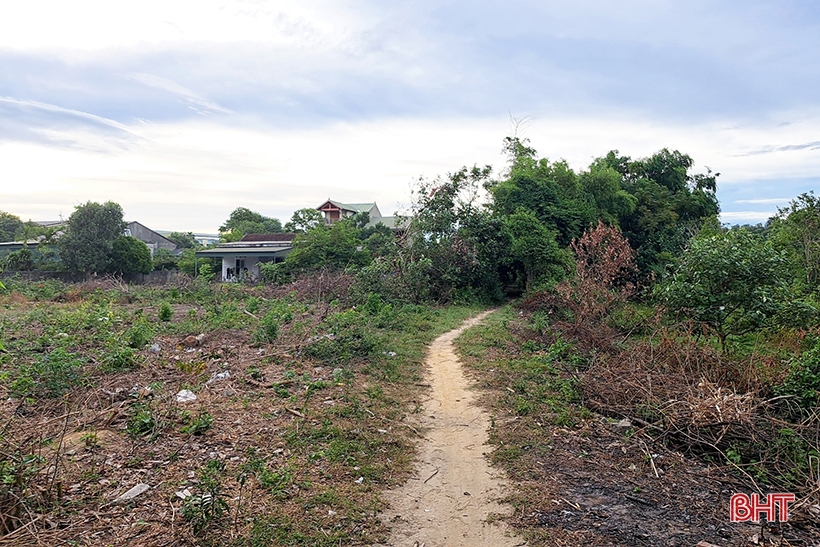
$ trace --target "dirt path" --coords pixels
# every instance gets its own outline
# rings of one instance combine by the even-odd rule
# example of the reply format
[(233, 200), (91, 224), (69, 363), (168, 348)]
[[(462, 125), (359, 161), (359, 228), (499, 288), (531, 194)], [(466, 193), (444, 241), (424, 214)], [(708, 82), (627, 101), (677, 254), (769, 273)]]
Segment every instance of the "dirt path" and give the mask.
[(453, 347), (453, 342), (463, 330), (483, 320), (491, 312), (485, 312), (465, 322), (462, 326), (439, 337), (431, 344), (426, 362), (432, 391), (430, 399), (426, 402), (419, 425), (426, 432), (419, 448), (419, 464), (415, 477), (399, 489), (386, 493), (385, 498), (392, 507), (383, 515), (391, 529), (390, 547), (422, 547), (479, 546), (508, 547), (525, 545), (523, 541), (509, 536), (503, 523), (487, 524), (488, 514), (510, 512), (507, 508), (493, 501), (500, 496), (504, 483), (497, 472), (491, 469), (484, 456), (489, 418), (487, 412), (477, 406)]

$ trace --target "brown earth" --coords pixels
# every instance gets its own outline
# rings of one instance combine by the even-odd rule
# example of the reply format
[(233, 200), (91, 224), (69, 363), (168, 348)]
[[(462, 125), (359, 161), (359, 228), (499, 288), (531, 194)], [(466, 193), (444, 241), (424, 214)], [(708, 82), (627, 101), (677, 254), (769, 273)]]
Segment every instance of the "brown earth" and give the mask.
[(416, 475), (401, 488), (386, 493), (385, 498), (391, 505), (382, 517), (391, 528), (390, 546), (487, 546), (508, 547), (524, 545), (523, 541), (512, 536), (503, 521), (488, 522), (494, 515), (510, 513), (509, 509), (496, 501), (504, 492), (506, 482), (498, 471), (492, 469), (484, 456), (490, 422), (488, 413), (477, 405), (468, 380), (463, 374), (461, 364), (454, 351), (453, 342), (463, 331), (484, 319), (491, 312), (485, 312), (467, 321), (460, 327), (441, 336), (431, 344), (426, 362), (429, 372), (431, 393), (416, 427), (424, 430), (424, 438), (418, 450), (419, 463)]

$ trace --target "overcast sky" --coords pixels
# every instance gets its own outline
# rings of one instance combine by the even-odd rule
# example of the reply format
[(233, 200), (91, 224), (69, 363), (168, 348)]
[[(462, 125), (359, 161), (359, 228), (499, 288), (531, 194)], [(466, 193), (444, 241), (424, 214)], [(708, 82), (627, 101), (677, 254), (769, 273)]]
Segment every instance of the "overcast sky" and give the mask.
[(665, 147), (692, 155), (696, 171), (716, 170), (724, 222), (760, 222), (797, 195), (818, 187), (820, 172), (820, 1), (539, 0), (530, 2), (238, 0), (42, 1), (2, 0), (0, 14), (0, 209), (34, 220), (65, 218), (83, 202), (112, 200), (122, 204), (128, 218), (157, 229), (214, 232), (234, 208), (243, 206), (286, 221), (295, 209), (316, 206), (329, 197), (344, 202), (376, 201), (386, 215), (407, 203), (413, 179), (443, 175), (464, 165), (493, 164), (496, 174), (503, 169), (502, 141), (512, 130), (510, 119), (526, 120), (518, 129), (545, 158), (566, 160), (578, 171), (613, 148), (637, 159)]

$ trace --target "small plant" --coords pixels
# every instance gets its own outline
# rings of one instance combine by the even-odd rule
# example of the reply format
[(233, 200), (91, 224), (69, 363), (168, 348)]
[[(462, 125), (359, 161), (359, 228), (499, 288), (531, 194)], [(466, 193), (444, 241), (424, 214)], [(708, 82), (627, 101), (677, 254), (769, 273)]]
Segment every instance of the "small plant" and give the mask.
[(191, 419), (188, 425), (184, 426), (181, 430), (182, 433), (196, 435), (200, 435), (211, 428), (214, 420), (213, 416), (206, 412), (202, 411), (195, 417)]
[(138, 350), (143, 348), (153, 337), (153, 330), (150, 324), (140, 314), (137, 318), (130, 329), (126, 333), (126, 338), (127, 342), (130, 347)]
[(158, 309), (157, 315), (160, 320), (164, 322), (167, 322), (171, 320), (173, 316), (173, 309), (170, 304), (166, 302), (162, 302)]
[(103, 357), (102, 370), (110, 372), (114, 372), (128, 370), (134, 368), (136, 362), (134, 350), (132, 348), (122, 346), (118, 347), (110, 348)]
[(221, 518), (228, 508), (227, 502), (222, 498), (222, 480), (225, 469), (225, 463), (219, 460), (211, 459), (198, 472), (199, 487), (202, 492), (186, 498), (182, 510), (182, 515), (191, 525), (193, 532), (196, 536), (209, 527), (211, 523)]
[(160, 429), (158, 420), (155, 418), (154, 414), (150, 408), (143, 406), (137, 406), (135, 411), (128, 420), (126, 426), (127, 431), (132, 438), (149, 437), (153, 439), (158, 435)]
[(256, 313), (259, 308), (259, 298), (255, 297), (249, 297), (245, 304), (245, 309), (250, 313)]

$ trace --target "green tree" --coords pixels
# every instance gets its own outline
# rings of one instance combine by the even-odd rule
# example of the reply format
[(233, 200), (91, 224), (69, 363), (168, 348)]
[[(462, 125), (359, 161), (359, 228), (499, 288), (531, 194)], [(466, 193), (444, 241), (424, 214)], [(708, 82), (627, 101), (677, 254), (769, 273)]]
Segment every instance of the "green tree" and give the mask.
[(121, 274), (146, 274), (151, 272), (153, 268), (151, 255), (150, 251), (145, 243), (131, 236), (120, 235), (113, 241), (110, 264), (110, 271)]
[(18, 216), (6, 212), (0, 211), (0, 242), (14, 241), (18, 233), (22, 228), (24, 223), (22, 221)]
[(282, 227), (281, 223), (278, 219), (267, 217), (243, 207), (239, 207), (233, 211), (228, 219), (219, 229), (220, 234), (225, 241), (230, 242), (240, 240), (245, 234), (252, 233), (277, 233), (282, 231)]
[(520, 207), (516, 212), (503, 219), (504, 228), (510, 239), (510, 255), (511, 267), (515, 281), (527, 291), (537, 287), (557, 281), (567, 273), (568, 257), (566, 252), (560, 249), (556, 241), (555, 233), (544, 226), (538, 219), (533, 212)]
[(193, 233), (191, 232), (172, 232), (165, 237), (175, 243), (179, 249), (196, 248), (200, 246)]
[(25, 246), (21, 249), (10, 253), (6, 258), (6, 266), (9, 270), (20, 271), (29, 271), (34, 269), (34, 256), (32, 252), (29, 248)]
[(294, 212), (289, 222), (284, 225), (284, 231), (290, 233), (305, 233), (317, 226), (324, 223), (324, 218), (321, 212), (312, 208), (303, 208)]
[(500, 267), (506, 259), (509, 247), (509, 239), (500, 216), (492, 214), (479, 200), (481, 188), (489, 182), (491, 168), (473, 166), (449, 174), (446, 179), (420, 180), (414, 194), (411, 222), (409, 228), (411, 257), (412, 261), (429, 260), (430, 290), (433, 298), (442, 301), (457, 299), (499, 299), (502, 295)]
[(656, 287), (656, 294), (670, 311), (708, 326), (716, 332), (724, 352), (727, 336), (744, 334), (760, 328), (780, 310), (785, 288), (786, 262), (783, 254), (773, 249), (771, 243), (748, 231), (739, 229), (727, 231), (706, 230), (691, 240), (689, 248), (678, 258), (670, 275)]
[(773, 244), (779, 249), (783, 250), (789, 258), (793, 275), (800, 287), (801, 292), (810, 292), (816, 290), (820, 284), (820, 200), (812, 192), (802, 194), (790, 202), (790, 206), (779, 209), (778, 214), (769, 221), (768, 231)]
[(493, 202), (493, 211), (502, 217), (512, 215), (520, 208), (532, 211), (540, 222), (549, 229), (554, 231), (560, 245), (567, 246), (573, 239), (580, 237), (586, 227), (597, 220), (597, 213), (595, 205), (585, 191), (578, 176), (565, 161), (551, 162), (547, 158), (538, 159), (536, 151), (528, 146), (528, 141), (507, 137), (505, 141), (505, 150), (508, 156), (509, 166), (507, 176), (497, 181), (488, 181), (486, 185), (492, 196)]
[(689, 173), (694, 164), (691, 157), (681, 152), (664, 149), (650, 157), (634, 161), (627, 157), (620, 157), (617, 151), (612, 151), (594, 163), (597, 169), (609, 167), (619, 173), (622, 178), (620, 185), (635, 205), (619, 213), (619, 225), (632, 246), (636, 251), (638, 264), (644, 274), (652, 272), (659, 274), (685, 247), (690, 237), (695, 234), (706, 219), (716, 216), (720, 211), (715, 192), (718, 173), (713, 173), (707, 168), (707, 173), (695, 174)]
[(68, 219), (66, 233), (58, 239), (58, 244), (61, 260), (68, 271), (85, 273), (109, 271), (114, 240), (124, 233), (123, 209), (116, 203), (109, 201), (103, 204), (90, 201), (84, 204), (79, 205)]
[(287, 256), (285, 260), (285, 266), (292, 271), (307, 271), (321, 268), (344, 269), (350, 266), (361, 266), (367, 264), (370, 260), (370, 254), (368, 250), (363, 248), (360, 236), (361, 230), (357, 229), (348, 219), (343, 219), (329, 226), (324, 224), (316, 225), (306, 233), (298, 235), (294, 240), (294, 248)]

